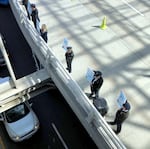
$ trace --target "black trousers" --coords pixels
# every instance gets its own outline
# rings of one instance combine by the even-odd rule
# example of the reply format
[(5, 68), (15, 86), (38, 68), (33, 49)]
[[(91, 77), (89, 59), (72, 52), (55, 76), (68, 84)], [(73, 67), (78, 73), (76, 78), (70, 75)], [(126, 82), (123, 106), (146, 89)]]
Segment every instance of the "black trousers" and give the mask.
[(91, 87), (91, 94), (93, 95), (94, 94), (97, 99), (99, 95), (98, 95), (100, 88), (95, 88), (92, 84)]
[(27, 15), (30, 21), (30, 14), (28, 10), (27, 5), (25, 5), (26, 11), (27, 11)]
[(69, 72), (69, 74), (72, 70), (72, 62), (73, 58), (71, 57), (66, 57), (67, 68)]

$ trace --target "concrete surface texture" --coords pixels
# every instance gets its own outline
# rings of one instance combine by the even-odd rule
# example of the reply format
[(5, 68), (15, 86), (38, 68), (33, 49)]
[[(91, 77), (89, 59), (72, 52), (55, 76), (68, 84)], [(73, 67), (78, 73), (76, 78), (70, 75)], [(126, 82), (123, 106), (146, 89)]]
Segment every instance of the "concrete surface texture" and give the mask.
[[(120, 0), (122, 1), (108, 0), (101, 1), (93, 0), (58, 0), (60, 1), (52, 0), (30, 0), (31, 3), (35, 3), (39, 11), (39, 16), (41, 21), (40, 24), (46, 24), (48, 28), (48, 44), (55, 54), (57, 58), (61, 61), (66, 69), (65, 55), (64, 57), (65, 52), (62, 47), (63, 39), (65, 38), (69, 39), (69, 43), (73, 48), (75, 56), (72, 65), (73, 69), (70, 75), (74, 78), (85, 93), (89, 93), (90, 89), (89, 84), (85, 77), (88, 66), (89, 67), (95, 70), (99, 70), (103, 72), (104, 83), (100, 91), (100, 96), (106, 98), (109, 106), (109, 110), (105, 119), (110, 120), (114, 119), (115, 113), (118, 108), (116, 100), (121, 90), (124, 91), (131, 105), (131, 110), (130, 115), (123, 125), (122, 131), (118, 136), (123, 142), (128, 149), (148, 149), (150, 145), (150, 100), (150, 16), (150, 1), (132, 0)], [(103, 30), (100, 27), (103, 21), (105, 15), (106, 16), (106, 20), (107, 29)]]

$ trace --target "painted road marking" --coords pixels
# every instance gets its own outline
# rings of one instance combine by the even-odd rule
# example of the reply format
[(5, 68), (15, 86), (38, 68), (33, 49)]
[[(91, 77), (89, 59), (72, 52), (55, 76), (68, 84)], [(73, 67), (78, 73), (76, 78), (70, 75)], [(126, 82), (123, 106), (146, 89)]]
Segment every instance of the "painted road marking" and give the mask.
[(129, 7), (142, 16), (144, 16), (144, 14), (143, 14), (131, 5), (125, 0), (122, 0), (123, 2), (129, 6)]
[(52, 126), (59, 138), (65, 149), (69, 149), (61, 136), (59, 132), (54, 123), (52, 123)]

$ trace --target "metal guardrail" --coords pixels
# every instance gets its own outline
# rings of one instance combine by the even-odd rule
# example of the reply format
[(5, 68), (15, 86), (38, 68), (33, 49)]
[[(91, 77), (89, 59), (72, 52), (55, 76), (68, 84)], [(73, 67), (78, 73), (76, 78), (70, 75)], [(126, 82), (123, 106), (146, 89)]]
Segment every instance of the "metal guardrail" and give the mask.
[(49, 75), (45, 69), (41, 69), (31, 74), (26, 76), (19, 79), (16, 79), (13, 69), (9, 60), (8, 55), (5, 48), (4, 43), (5, 42), (3, 37), (0, 33), (0, 51), (2, 54), (2, 60), (4, 57), (4, 60), (7, 66), (10, 76), (11, 77), (8, 77), (0, 78), (0, 113), (1, 113), (13, 107), (22, 102), (40, 94), (48, 90), (49, 89), (54, 88), (54, 84), (50, 78)]
[(98, 148), (113, 149), (124, 149), (126, 148), (120, 140), (114, 133), (90, 101), (78, 85), (68, 73), (56, 57), (52, 51), (44, 41), (39, 35), (39, 34), (35, 29), (30, 20), (28, 19), (24, 10), (17, 0), (11, 0), (10, 3), (11, 8), (13, 12), (17, 22), (24, 36), (32, 49), (32, 51), (40, 61), (42, 65), (43, 65), (54, 82), (76, 115), (91, 137), (97, 146)]
[(3, 41), (3, 38), (1, 34), (0, 35), (0, 49), (5, 61), (7, 65), (8, 70), (11, 77), (12, 82), (12, 86), (16, 88), (16, 78), (12, 68), (11, 64), (9, 60), (8, 55), (5, 48)]
[(11, 78), (9, 81), (1, 83), (0, 86), (0, 113), (5, 111), (12, 107), (13, 107), (22, 102), (31, 98), (31, 96), (33, 97), (38, 95), (43, 92), (46, 91), (52, 87), (51, 82), (52, 82), (47, 73), (48, 72), (43, 69), (40, 70), (35, 72), (31, 74), (16, 80), (16, 84), (18, 87), (16, 88), (12, 87), (11, 84)]

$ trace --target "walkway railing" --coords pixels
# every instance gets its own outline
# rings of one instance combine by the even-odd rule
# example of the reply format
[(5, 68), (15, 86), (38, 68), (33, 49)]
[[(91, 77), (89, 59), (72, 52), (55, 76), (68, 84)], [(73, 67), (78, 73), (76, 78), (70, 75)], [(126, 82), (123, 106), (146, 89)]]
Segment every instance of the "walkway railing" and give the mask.
[(125, 149), (125, 147), (119, 139), (107, 124), (103, 118), (96, 109), (81, 89), (77, 83), (73, 79), (65, 69), (60, 62), (55, 56), (53, 52), (39, 35), (39, 34), (35, 29), (31, 22), (27, 17), (25, 12), (23, 8), (19, 3), (19, 2), (15, 0), (11, 0), (10, 3), (11, 8), (17, 21), (20, 28), (31, 48), (33, 53), (39, 60), (43, 66), (44, 66), (48, 73), (50, 78), (52, 79), (62, 94), (67, 102), (70, 106), (78, 118), (89, 134), (97, 146), (100, 148), (111, 149), (109, 148), (116, 149)]

